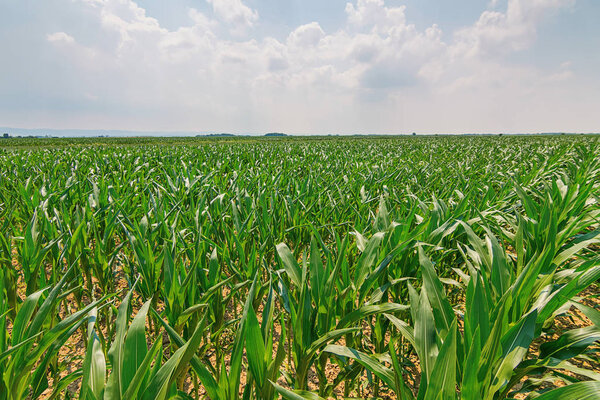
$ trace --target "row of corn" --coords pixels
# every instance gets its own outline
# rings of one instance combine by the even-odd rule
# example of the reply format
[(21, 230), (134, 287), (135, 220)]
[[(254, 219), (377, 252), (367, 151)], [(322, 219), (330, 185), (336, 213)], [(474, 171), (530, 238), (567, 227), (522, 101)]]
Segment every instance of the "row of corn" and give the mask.
[(596, 283), (600, 277), (600, 143), (596, 137), (481, 137), (268, 139), (204, 140), (131, 139), (119, 141), (49, 140), (0, 150), (0, 400), (51, 398), (86, 399), (276, 399), (378, 398), (389, 399), (600, 399), (600, 311), (596, 306)]

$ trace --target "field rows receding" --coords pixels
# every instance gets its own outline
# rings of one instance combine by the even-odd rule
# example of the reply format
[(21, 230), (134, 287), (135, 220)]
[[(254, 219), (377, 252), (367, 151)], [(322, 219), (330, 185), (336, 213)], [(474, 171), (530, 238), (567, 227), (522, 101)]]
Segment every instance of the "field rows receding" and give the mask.
[(600, 278), (600, 140), (596, 136), (510, 137), (439, 137), (234, 139), (101, 139), (5, 140), (0, 148), (0, 400), (51, 398), (106, 399), (315, 399), (319, 398), (486, 399), (520, 398), (557, 399), (600, 399), (600, 315), (597, 283)]

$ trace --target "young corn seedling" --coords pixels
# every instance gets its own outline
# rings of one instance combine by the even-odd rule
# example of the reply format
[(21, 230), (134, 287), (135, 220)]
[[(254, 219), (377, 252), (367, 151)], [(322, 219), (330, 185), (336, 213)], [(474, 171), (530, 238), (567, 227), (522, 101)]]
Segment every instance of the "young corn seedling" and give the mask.
[(110, 369), (106, 378), (107, 365), (97, 333), (93, 328), (96, 312), (89, 314), (89, 331), (88, 344), (83, 370), (83, 377), (79, 399), (90, 400), (104, 399), (109, 400), (131, 399), (150, 400), (162, 400), (170, 398), (177, 394), (176, 382), (178, 377), (185, 372), (202, 340), (204, 325), (203, 320), (199, 323), (190, 339), (184, 343), (163, 363), (162, 335), (158, 335), (149, 350), (145, 330), (147, 315), (151, 305), (151, 300), (145, 302), (128, 326), (130, 302), (134, 290), (130, 290), (119, 307), (116, 321), (115, 338), (108, 352), (108, 357)]
[[(62, 300), (60, 296), (71, 278), (75, 266), (71, 266), (64, 274), (61, 280), (53, 288), (40, 290), (29, 295), (20, 306), (12, 323), (12, 328), (9, 346), (4, 345), (3, 351), (0, 355), (0, 399), (5, 400), (20, 400), (30, 397), (37, 398), (48, 386), (47, 368), (58, 356), (58, 351), (83, 322), (86, 314), (104, 299), (92, 303), (80, 310), (57, 321), (52, 318)], [(58, 373), (52, 377), (55, 381), (55, 390), (61, 387)], [(47, 296), (43, 297), (47, 290)]]

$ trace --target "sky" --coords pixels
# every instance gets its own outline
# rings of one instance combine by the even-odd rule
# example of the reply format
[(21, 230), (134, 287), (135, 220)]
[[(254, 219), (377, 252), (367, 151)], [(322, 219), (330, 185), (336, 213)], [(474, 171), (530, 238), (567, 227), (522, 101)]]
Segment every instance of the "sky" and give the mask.
[(600, 132), (600, 0), (259, 0), (0, 0), (0, 126), (30, 128), (253, 133), (337, 134)]

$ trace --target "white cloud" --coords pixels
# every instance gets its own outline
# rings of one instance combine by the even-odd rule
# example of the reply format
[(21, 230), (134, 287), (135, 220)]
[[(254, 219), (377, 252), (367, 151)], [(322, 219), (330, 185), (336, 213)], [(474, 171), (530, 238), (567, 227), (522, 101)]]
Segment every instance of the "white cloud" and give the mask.
[(288, 38), (288, 42), (290, 45), (302, 47), (308, 47), (317, 45), (320, 40), (325, 36), (325, 32), (323, 30), (317, 22), (312, 22), (305, 25), (300, 26), (290, 34)]
[(126, 42), (132, 40), (132, 36), (139, 34), (145, 34), (152, 33), (163, 34), (167, 32), (166, 29), (160, 27), (158, 20), (147, 16), (145, 9), (138, 6), (136, 2), (128, 0), (82, 0), (100, 9), (100, 16), (102, 24), (109, 29), (116, 31), (121, 35), (122, 42)]
[(537, 27), (542, 19), (549, 13), (573, 5), (575, 0), (508, 0), (506, 12), (487, 10), (483, 12), (477, 22), (471, 26), (462, 29), (456, 32), (453, 52), (459, 55), (475, 56), (479, 55), (488, 56), (502, 55), (512, 51), (522, 50), (530, 46), (536, 40)]
[(348, 23), (353, 26), (357, 27), (370, 29), (374, 31), (390, 33), (397, 29), (402, 29), (406, 26), (405, 6), (395, 7), (386, 7), (383, 0), (358, 0), (356, 4), (350, 3), (346, 3), (346, 13), (348, 17)]
[(252, 9), (246, 5), (240, 0), (207, 0), (208, 3), (212, 5), (213, 10), (216, 15), (231, 26), (234, 33), (243, 33), (247, 28), (251, 28), (259, 20), (259, 15), (257, 11)]
[[(573, 0), (508, 0), (505, 10), (486, 9), (474, 24), (459, 30), (446, 41), (437, 24), (421, 30), (406, 20), (405, 6), (390, 7), (382, 0), (360, 0), (346, 4), (346, 22), (338, 31), (326, 32), (317, 21), (296, 27), (284, 38), (243, 39), (239, 34), (257, 24), (259, 13), (238, 0), (207, 0), (212, 6), (216, 20), (195, 9), (189, 9), (189, 24), (169, 31), (132, 0), (81, 0), (95, 13), (107, 40), (115, 43), (102, 49), (77, 44), (76, 39), (63, 32), (46, 35), (49, 42), (71, 44), (63, 47), (82, 77), (81, 97), (98, 103), (133, 110), (146, 118), (115, 116), (113, 122), (123, 128), (143, 121), (145, 129), (261, 130), (274, 125), (296, 132), (319, 131), (414, 130), (417, 123), (434, 130), (461, 119), (470, 119), (473, 129), (484, 125), (484, 121), (503, 121), (505, 112), (495, 111), (487, 119), (469, 116), (468, 109), (479, 110), (496, 103), (507, 104), (509, 109), (523, 106), (509, 97), (517, 95), (523, 101), (534, 98), (549, 87), (557, 87), (574, 78), (569, 63), (542, 71), (534, 67), (510, 65), (504, 55), (529, 47), (535, 40), (538, 25), (547, 14), (569, 6)], [(234, 37), (222, 37), (223, 30), (233, 31)], [(438, 120), (429, 117), (434, 114), (441, 116)]]
[(64, 32), (54, 32), (56, 33), (48, 34), (46, 37), (48, 41), (52, 43), (73, 44), (75, 43), (75, 39), (73, 37), (68, 34)]

